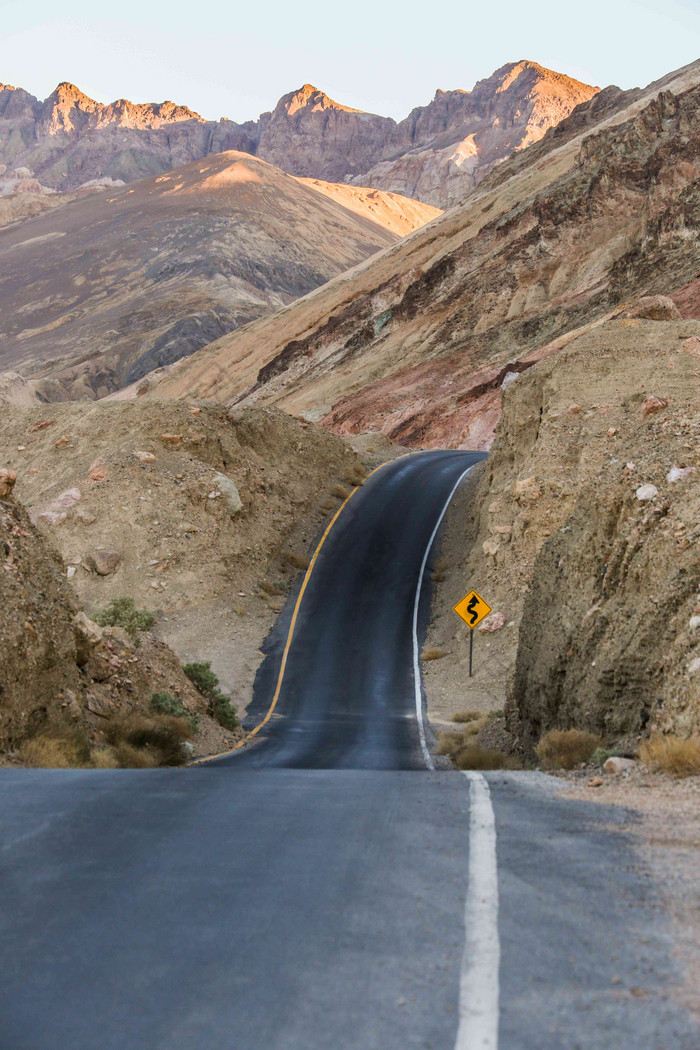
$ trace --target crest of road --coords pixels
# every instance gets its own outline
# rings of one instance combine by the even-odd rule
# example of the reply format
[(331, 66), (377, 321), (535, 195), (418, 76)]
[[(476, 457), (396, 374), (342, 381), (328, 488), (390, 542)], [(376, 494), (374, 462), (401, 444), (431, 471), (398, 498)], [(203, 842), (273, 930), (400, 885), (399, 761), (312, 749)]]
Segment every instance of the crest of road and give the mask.
[(0, 958), (0, 1050), (491, 1050), (572, 1050), (624, 1044), (642, 1050), (698, 1050), (700, 1031), (668, 992), (679, 980), (668, 930), (650, 880), (628, 842), (624, 811), (561, 800), (558, 781), (533, 773), (460, 774), (440, 766), (424, 709), (419, 660), (429, 614), (429, 580), (443, 514), (456, 490), (482, 453), (420, 452), (383, 466), (353, 493), (326, 532), (300, 590), (290, 600), (269, 640), (246, 725), (248, 740), (239, 750), (185, 770), (0, 770)]

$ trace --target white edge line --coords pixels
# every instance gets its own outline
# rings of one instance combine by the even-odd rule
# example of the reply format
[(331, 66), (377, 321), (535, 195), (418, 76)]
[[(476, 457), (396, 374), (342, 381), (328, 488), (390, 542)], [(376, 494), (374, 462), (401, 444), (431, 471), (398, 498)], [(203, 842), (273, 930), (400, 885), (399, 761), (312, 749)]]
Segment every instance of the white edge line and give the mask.
[(454, 1050), (498, 1050), (500, 947), (498, 925), (498, 887), (495, 820), (488, 783), (483, 775), (471, 771), (464, 773), (469, 782), (470, 810), (468, 885), (465, 907), (465, 945), (460, 975), (459, 1022)]
[(445, 503), (428, 542), (423, 558), (418, 579), (414, 603), (413, 620), (413, 663), (416, 717), (418, 725), (422, 755), (428, 769), (434, 772), (435, 766), (427, 746), (422, 697), (422, 683), (419, 659), (418, 637), (417, 636), (419, 607), (424, 573), (433, 543), (444, 517), (457, 489), (463, 480), (470, 472), (476, 464), (472, 464), (461, 474), (451, 491)]

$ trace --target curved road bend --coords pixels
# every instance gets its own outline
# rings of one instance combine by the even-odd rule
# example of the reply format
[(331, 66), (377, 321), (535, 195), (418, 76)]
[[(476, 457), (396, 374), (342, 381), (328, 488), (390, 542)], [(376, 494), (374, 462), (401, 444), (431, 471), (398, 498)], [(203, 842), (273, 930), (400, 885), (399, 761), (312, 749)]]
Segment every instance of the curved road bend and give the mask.
[[(220, 761), (248, 768), (426, 769), (416, 714), (414, 672), (414, 606), (421, 567), (436, 524), (456, 484), (469, 468), (486, 457), (484, 453), (440, 451), (414, 454), (388, 464), (372, 475), (347, 503), (324, 542), (303, 594), (274, 714), (261, 735), (242, 751)], [(260, 721), (269, 708), (277, 687), (283, 648), (287, 641), (293, 600), (272, 635), (272, 649), (257, 678), (251, 726)], [(429, 614), (430, 563), (428, 559), (421, 589), (418, 624), (418, 643), (423, 637)]]
[[(499, 1050), (591, 1050), (622, 1045), (641, 1050), (698, 1050), (700, 1033), (669, 991), (680, 979), (654, 886), (624, 834), (625, 811), (559, 799), (560, 781), (525, 773), (488, 774), (496, 821), (498, 877), (486, 880), (471, 838), (478, 806), (465, 778), (453, 772), (425, 773), (416, 729), (410, 643), (415, 585), (434, 522), (467, 459), (451, 454), (413, 457), (381, 470), (353, 497), (330, 534), (309, 586), (279, 703), (287, 723), (271, 724), (268, 739), (226, 761), (186, 770), (130, 771), (0, 770), (0, 1050), (486, 1050), (498, 1048), (470, 1038), (460, 1018), (460, 990), (483, 992), (486, 962), (499, 941), (500, 1015), (494, 998)], [(497, 903), (495, 939), (480, 947), (470, 903), (483, 894)], [(263, 678), (259, 690), (261, 707), (272, 695)]]

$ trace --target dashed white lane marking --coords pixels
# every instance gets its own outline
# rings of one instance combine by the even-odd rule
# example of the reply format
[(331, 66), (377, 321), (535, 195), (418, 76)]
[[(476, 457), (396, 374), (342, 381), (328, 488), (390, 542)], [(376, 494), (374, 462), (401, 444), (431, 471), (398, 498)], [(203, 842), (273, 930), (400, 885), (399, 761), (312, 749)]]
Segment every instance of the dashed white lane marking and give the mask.
[(473, 468), (473, 464), (461, 474), (450, 493), (445, 503), (428, 542), (421, 565), (414, 602), (413, 621), (413, 661), (416, 717), (418, 725), (422, 755), (428, 769), (433, 771), (435, 767), (427, 746), (422, 697), (422, 683), (420, 671), (418, 637), (418, 619), (421, 591), (425, 570), (431, 549), (440, 526), (451, 501), (457, 489), (463, 480)]
[(465, 945), (460, 978), (459, 1022), (455, 1050), (498, 1050), (500, 945), (498, 927), (498, 887), (495, 820), (487, 781), (481, 774), (467, 771), (470, 795), (470, 815), (468, 885), (465, 909)]

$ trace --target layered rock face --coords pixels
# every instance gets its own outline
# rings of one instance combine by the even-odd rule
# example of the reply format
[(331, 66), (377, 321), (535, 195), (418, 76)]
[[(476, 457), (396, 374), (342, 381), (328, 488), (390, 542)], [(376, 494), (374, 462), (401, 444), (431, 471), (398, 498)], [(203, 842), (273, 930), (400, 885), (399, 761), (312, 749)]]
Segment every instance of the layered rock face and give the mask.
[(137, 105), (122, 99), (107, 105), (98, 104), (70, 83), (62, 83), (43, 103), (19, 88), (0, 84), (0, 169), (0, 174), (15, 183), (30, 179), (34, 188), (66, 191), (102, 178), (128, 182), (145, 175), (157, 174), (211, 154), (233, 149), (255, 154), (295, 175), (336, 182), (353, 180), (356, 184), (406, 194), (442, 208), (463, 198), (487, 171), (511, 152), (534, 141), (598, 90), (527, 61), (506, 65), (470, 91), (438, 91), (430, 105), (416, 109), (402, 122), (342, 106), (310, 84), (283, 97), (273, 110), (241, 125), (228, 120), (206, 121), (199, 114), (171, 102)]

